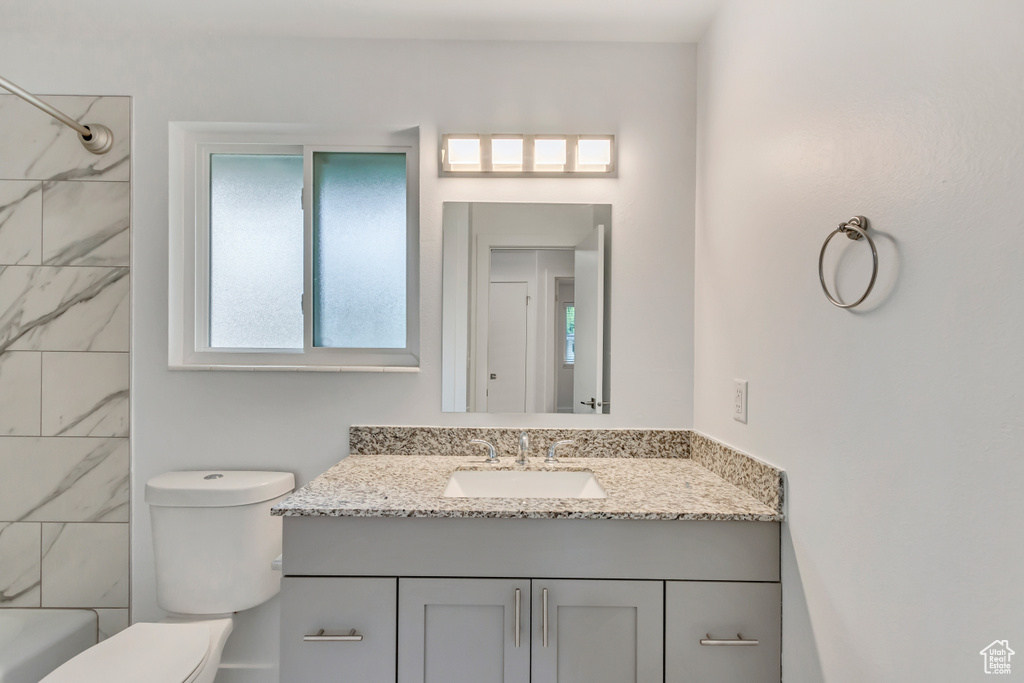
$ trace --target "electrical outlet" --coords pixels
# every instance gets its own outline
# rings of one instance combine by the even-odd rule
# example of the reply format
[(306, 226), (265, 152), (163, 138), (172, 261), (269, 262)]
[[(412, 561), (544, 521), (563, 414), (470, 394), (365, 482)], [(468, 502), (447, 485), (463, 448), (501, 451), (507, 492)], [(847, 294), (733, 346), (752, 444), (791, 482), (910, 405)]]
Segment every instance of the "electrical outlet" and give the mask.
[(733, 419), (746, 425), (747, 421), (747, 397), (748, 381), (736, 379), (734, 382), (733, 412)]

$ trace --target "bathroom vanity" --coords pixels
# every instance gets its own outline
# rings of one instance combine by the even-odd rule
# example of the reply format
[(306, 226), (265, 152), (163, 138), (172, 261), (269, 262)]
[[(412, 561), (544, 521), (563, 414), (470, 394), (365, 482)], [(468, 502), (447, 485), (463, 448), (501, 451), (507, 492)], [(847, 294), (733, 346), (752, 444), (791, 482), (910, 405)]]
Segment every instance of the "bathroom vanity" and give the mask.
[[(290, 683), (349, 681), (364, 683), (449, 683), (455, 681), (661, 683), (700, 681), (759, 683), (780, 680), (781, 592), (779, 570), (780, 507), (771, 507), (689, 457), (568, 457), (550, 465), (535, 455), (524, 468), (507, 456), (497, 465), (484, 463), (482, 456), (353, 454), (278, 505), (273, 513), (284, 516), (281, 679)], [(591, 472), (606, 496), (602, 498), (450, 497), (443, 495), (454, 472), (498, 473)]]

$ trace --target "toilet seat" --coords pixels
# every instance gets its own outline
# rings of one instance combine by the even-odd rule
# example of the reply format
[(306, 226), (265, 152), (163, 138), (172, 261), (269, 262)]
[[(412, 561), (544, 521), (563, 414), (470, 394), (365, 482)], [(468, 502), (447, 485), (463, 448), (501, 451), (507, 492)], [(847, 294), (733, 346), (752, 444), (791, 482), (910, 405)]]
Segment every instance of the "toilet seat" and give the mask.
[(87, 650), (70, 660), (43, 679), (43, 683), (169, 683), (190, 683), (199, 675), (207, 661), (211, 644), (211, 630), (208, 623), (201, 622), (138, 623)]

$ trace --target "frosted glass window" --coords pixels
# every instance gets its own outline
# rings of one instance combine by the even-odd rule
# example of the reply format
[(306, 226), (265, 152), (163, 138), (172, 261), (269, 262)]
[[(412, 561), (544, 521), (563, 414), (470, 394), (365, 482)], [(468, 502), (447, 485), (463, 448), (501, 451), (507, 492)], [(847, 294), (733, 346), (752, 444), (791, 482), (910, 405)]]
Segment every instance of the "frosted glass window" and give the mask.
[(303, 348), (303, 317), (302, 313), (304, 232), (301, 196), (303, 181), (303, 159), (300, 155), (211, 154), (210, 159), (210, 215), (209, 346), (215, 348)]
[(406, 348), (407, 211), (406, 156), (399, 153), (314, 152), (313, 157), (314, 302), (313, 345), (319, 347), (348, 348)]

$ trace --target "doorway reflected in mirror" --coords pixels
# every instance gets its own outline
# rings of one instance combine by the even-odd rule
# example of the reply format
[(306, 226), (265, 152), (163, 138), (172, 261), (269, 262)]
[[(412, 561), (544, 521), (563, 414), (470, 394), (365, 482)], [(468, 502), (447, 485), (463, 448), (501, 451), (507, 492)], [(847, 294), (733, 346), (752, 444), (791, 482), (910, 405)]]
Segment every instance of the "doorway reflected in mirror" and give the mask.
[(593, 414), (610, 412), (609, 354), (611, 205), (573, 204), (445, 203), (443, 223), (443, 272), (442, 407), (445, 412), (531, 413), (535, 412)]

